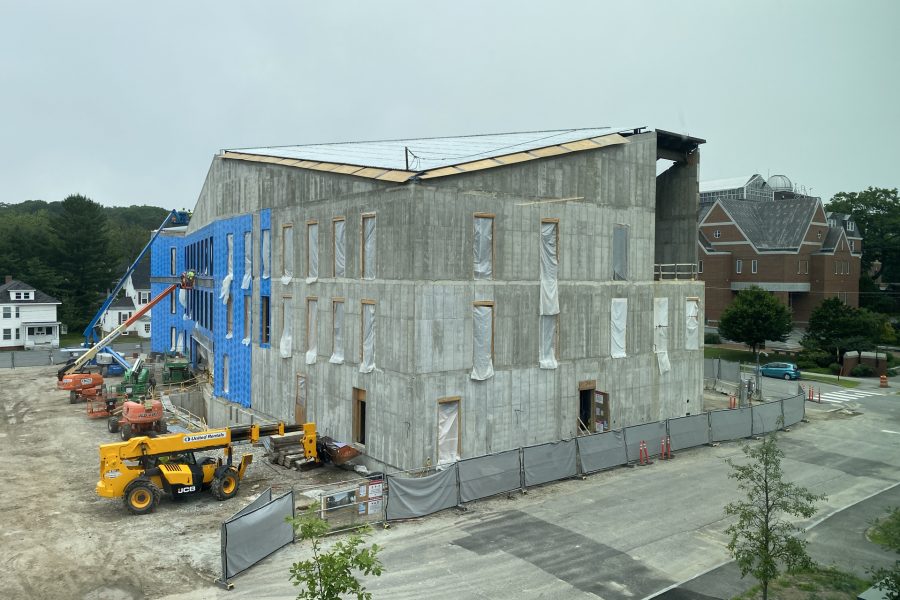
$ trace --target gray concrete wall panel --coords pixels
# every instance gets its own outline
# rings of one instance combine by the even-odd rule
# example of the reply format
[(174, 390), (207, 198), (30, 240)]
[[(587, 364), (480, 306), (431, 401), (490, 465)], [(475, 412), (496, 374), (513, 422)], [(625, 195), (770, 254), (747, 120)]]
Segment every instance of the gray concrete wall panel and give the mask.
[(668, 422), (668, 434), (670, 437), (672, 451), (674, 451), (706, 444), (710, 443), (710, 434), (709, 417), (707, 413), (701, 414), (669, 419)]
[(529, 487), (565, 478), (573, 477), (577, 474), (576, 465), (576, 440), (564, 440), (556, 442), (523, 448), (523, 465), (525, 486)]
[(752, 436), (752, 426), (753, 422), (751, 408), (738, 408), (740, 409), (713, 411), (709, 413), (711, 436), (713, 442), (725, 441), (746, 438)]
[(627, 460), (624, 433), (621, 429), (577, 438), (577, 444), (580, 458), (581, 472), (588, 473), (626, 464)]
[(518, 489), (522, 487), (522, 470), (520, 458), (520, 451), (516, 449), (496, 454), (460, 461), (458, 465), (460, 492), (460, 502), (467, 502)]

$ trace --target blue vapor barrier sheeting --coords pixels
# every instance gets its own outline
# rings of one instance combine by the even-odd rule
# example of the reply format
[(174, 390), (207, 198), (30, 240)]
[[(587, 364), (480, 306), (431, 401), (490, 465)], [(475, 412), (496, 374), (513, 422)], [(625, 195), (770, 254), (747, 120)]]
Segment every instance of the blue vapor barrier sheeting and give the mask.
[(517, 449), (490, 455), (463, 460), (458, 463), (460, 494), (461, 501), (466, 502), (522, 488), (521, 474), (520, 453)]
[(782, 420), (782, 405), (780, 400), (752, 406), (752, 435), (759, 435), (775, 431), (781, 427), (780, 421)]
[(710, 436), (709, 417), (707, 413), (670, 419), (668, 421), (668, 430), (671, 441), (671, 449), (674, 451), (706, 444), (710, 443)]
[(752, 415), (751, 408), (741, 408), (739, 409), (714, 411), (709, 413), (711, 436), (712, 441), (716, 442), (746, 438), (752, 436)]
[(784, 420), (784, 425), (787, 426), (800, 422), (805, 416), (805, 398), (802, 394), (782, 400)]
[(531, 446), (523, 448), (523, 462), (526, 486), (532, 486), (570, 477), (574, 477), (577, 473), (576, 466), (576, 444), (574, 440), (566, 440), (557, 442)]
[(647, 445), (648, 455), (653, 456), (659, 455), (660, 443), (666, 436), (666, 422), (663, 421), (628, 427), (624, 429), (628, 461), (635, 461), (639, 460), (639, 445), (641, 441), (645, 441)]
[(624, 433), (621, 429), (577, 438), (577, 444), (579, 452), (582, 472), (588, 473), (626, 464), (627, 460)]
[(388, 475), (388, 493), (386, 511), (386, 519), (391, 520), (419, 517), (458, 505), (459, 492), (457, 463), (446, 469), (425, 477), (415, 478), (404, 478)]
[(263, 495), (222, 525), (221, 532), (221, 544), (223, 579), (227, 580), (237, 575), (284, 546), (293, 542), (294, 536), (293, 528), (285, 519), (294, 516), (294, 503), (293, 490), (275, 499), (271, 499), (271, 491), (267, 490)]

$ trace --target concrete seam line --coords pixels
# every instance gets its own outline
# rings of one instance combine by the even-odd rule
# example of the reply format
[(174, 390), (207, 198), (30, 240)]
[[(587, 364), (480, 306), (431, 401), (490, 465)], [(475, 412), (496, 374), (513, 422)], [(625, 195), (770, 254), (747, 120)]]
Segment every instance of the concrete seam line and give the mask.
[[(808, 531), (826, 520), (847, 509), (892, 489), (900, 485), (900, 480), (880, 490), (874, 492), (852, 503), (840, 508), (836, 509), (828, 514), (816, 520), (803, 529)], [(642, 598), (641, 600), (650, 600), (666, 592), (704, 575), (729, 563), (733, 562), (733, 559), (728, 559), (691, 576), (679, 582), (674, 583), (664, 588)]]

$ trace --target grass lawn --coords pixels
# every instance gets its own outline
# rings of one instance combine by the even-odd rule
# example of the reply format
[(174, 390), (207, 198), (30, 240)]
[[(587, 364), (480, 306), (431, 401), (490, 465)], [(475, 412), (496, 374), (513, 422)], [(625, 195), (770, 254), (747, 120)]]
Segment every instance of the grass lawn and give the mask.
[[(771, 600), (807, 600), (811, 599), (826, 600), (855, 600), (858, 594), (865, 590), (870, 586), (869, 582), (852, 574), (843, 572), (831, 567), (827, 568), (819, 567), (812, 570), (794, 574), (785, 574), (774, 581), (770, 582), (768, 595)], [(737, 597), (736, 600), (754, 600), (762, 598), (761, 586), (757, 585), (746, 592)]]
[(885, 517), (879, 519), (871, 529), (867, 532), (870, 540), (887, 548), (896, 552), (900, 552), (900, 508), (895, 508)]
[(75, 347), (80, 346), (84, 339), (83, 335), (80, 333), (68, 333), (60, 336), (60, 347), (66, 348), (67, 347)]

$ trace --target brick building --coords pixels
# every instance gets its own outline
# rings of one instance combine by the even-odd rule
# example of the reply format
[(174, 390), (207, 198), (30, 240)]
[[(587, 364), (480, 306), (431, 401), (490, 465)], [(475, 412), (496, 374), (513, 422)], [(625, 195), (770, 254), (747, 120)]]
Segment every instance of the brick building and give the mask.
[[(826, 212), (821, 199), (796, 193), (785, 176), (774, 176), (760, 185), (758, 175), (721, 181), (744, 183), (734, 189), (753, 188), (755, 193), (752, 197), (738, 193), (716, 194), (715, 185), (700, 184), (706, 200), (699, 211), (698, 266), (700, 277), (706, 284), (706, 322), (716, 326), (722, 313), (739, 291), (755, 285), (772, 292), (792, 309), (795, 325), (805, 328), (811, 313), (822, 300), (837, 296), (851, 306), (858, 306), (858, 293), (862, 239), (855, 224), (848, 215)], [(768, 193), (769, 199), (755, 199)]]

